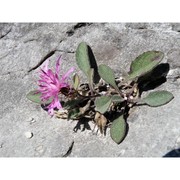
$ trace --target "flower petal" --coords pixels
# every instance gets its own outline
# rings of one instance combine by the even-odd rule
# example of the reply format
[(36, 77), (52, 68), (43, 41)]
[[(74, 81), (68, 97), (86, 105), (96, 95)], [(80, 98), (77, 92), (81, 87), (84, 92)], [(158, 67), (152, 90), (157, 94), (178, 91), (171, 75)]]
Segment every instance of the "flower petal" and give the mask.
[(62, 82), (66, 80), (75, 69), (73, 66), (72, 68), (71, 68), (62, 76), (61, 80)]
[(54, 114), (54, 109), (53, 108), (49, 108), (48, 110), (48, 114), (51, 116), (55, 115)]
[(60, 56), (57, 61), (56, 64), (56, 74), (59, 74), (61, 62), (62, 61), (61, 56)]
[(59, 100), (58, 96), (58, 94), (55, 98), (54, 106), (58, 109), (62, 109), (62, 106)]
[(62, 107), (62, 106), (59, 100), (58, 95), (56, 95), (51, 103), (47, 106), (48, 110), (48, 112), (51, 116), (54, 115), (54, 108), (61, 109)]
[(61, 109), (62, 107), (61, 102), (60, 104), (59, 98), (58, 96), (61, 91), (62, 88), (66, 87), (70, 87), (70, 86), (66, 80), (74, 70), (74, 68), (70, 68), (62, 77), (60, 80), (59, 75), (59, 74), (61, 63), (61, 55), (56, 62), (55, 72), (52, 71), (52, 69), (48, 68), (49, 61), (47, 61), (45, 62), (43, 67), (40, 70), (39, 75), (40, 79), (38, 81), (38, 90), (41, 94), (41, 99), (42, 101), (46, 101), (50, 99), (51, 97), (52, 101), (46, 108), (48, 109), (48, 114), (52, 116), (54, 115), (54, 108)]

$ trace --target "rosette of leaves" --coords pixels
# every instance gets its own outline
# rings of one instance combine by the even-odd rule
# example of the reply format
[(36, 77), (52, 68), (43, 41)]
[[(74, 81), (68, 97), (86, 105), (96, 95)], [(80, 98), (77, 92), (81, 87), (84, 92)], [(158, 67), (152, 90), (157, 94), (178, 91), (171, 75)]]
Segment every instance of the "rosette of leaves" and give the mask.
[[(123, 77), (124, 80), (118, 81), (112, 69), (108, 66), (104, 64), (97, 66), (96, 60), (90, 47), (84, 42), (79, 44), (76, 53), (76, 60), (77, 64), (87, 78), (88, 82), (86, 85), (88, 86), (88, 90), (84, 90), (80, 89), (80, 79), (78, 75), (74, 75), (74, 88), (77, 92), (76, 99), (68, 102), (70, 106), (69, 115), (70, 119), (76, 117), (77, 119), (83, 117), (88, 116), (90, 111), (92, 113), (90, 117), (95, 122), (102, 133), (106, 126), (110, 125), (110, 134), (112, 139), (118, 144), (122, 142), (126, 135), (128, 127), (126, 118), (128, 113), (129, 109), (138, 104), (152, 106), (150, 107), (155, 107), (163, 105), (169, 102), (173, 99), (173, 95), (167, 91), (157, 91), (149, 93), (150, 94), (141, 99), (141, 95), (139, 92), (139, 83), (141, 79), (151, 72), (159, 65), (162, 60), (164, 56), (162, 52), (156, 51), (149, 51), (144, 53), (139, 56), (131, 63), (130, 67), (130, 71), (126, 77)], [(100, 78), (104, 80), (104, 85), (101, 84)], [(116, 117), (111, 116), (111, 114), (117, 114)], [(80, 91), (83, 93), (80, 95)]]
[[(101, 133), (104, 133), (106, 127), (110, 127), (110, 135), (113, 141), (119, 144), (123, 141), (127, 133), (128, 129), (127, 118), (129, 113), (129, 109), (137, 105), (147, 105), (152, 107), (156, 107), (164, 105), (171, 101), (175, 97), (169, 92), (164, 90), (151, 92), (145, 97), (141, 98), (142, 93), (143, 93), (140, 85), (142, 84), (143, 80), (149, 81), (147, 77), (152, 75), (152, 71), (153, 73), (159, 65), (165, 55), (159, 51), (151, 51), (145, 52), (140, 55), (132, 62), (130, 66), (130, 70), (127, 76), (123, 77), (116, 77), (113, 71), (108, 65), (102, 64), (98, 66), (96, 62), (95, 57), (92, 50), (89, 45), (83, 42), (78, 45), (76, 52), (76, 61), (79, 68), (83, 72), (87, 79), (88, 83), (82, 83), (79, 75), (75, 74), (73, 78), (73, 90), (72, 97), (65, 102), (64, 108), (68, 110), (68, 119), (74, 119), (79, 120), (82, 118), (87, 118), (93, 121), (99, 128)], [(27, 97), (32, 101), (37, 102), (40, 96), (34, 92), (27, 95)]]

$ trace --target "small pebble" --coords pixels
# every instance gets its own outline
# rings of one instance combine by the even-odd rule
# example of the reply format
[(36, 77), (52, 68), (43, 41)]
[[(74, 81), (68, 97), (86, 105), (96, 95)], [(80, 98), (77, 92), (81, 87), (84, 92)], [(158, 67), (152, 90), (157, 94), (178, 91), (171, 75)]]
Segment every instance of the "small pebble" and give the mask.
[(30, 123), (35, 123), (36, 121), (33, 117), (32, 120), (31, 119)]
[(33, 133), (31, 132), (25, 132), (25, 135), (27, 139), (29, 139), (33, 137)]
[(35, 123), (37, 121), (35, 119), (31, 117), (32, 118), (30, 118), (26, 121), (29, 122), (31, 124)]

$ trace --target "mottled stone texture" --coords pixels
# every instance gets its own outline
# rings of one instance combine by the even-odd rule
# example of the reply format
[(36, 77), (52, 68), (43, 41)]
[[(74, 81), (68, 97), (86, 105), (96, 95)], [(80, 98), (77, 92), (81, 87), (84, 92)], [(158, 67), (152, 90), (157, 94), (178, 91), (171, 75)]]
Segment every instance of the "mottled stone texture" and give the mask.
[[(44, 23), (24, 24), (17, 23), (13, 24), (0, 24), (0, 97), (1, 101), (0, 112), (0, 157), (60, 157), (68, 151), (70, 145), (74, 140), (74, 145), (71, 153), (68, 157), (162, 157), (170, 151), (180, 147), (179, 141), (180, 135), (180, 76), (180, 24), (160, 23), (88, 23), (84, 24), (78, 23)], [(165, 106), (156, 108), (152, 108), (144, 106), (135, 108), (130, 115), (128, 119), (129, 131), (124, 141), (119, 145), (115, 144), (111, 139), (108, 130), (106, 138), (99, 135), (93, 135), (91, 130), (82, 131), (83, 124), (80, 130), (74, 133), (73, 130), (77, 123), (76, 121), (67, 121), (49, 117), (46, 112), (39, 105), (32, 103), (26, 99), (26, 94), (36, 87), (37, 72), (37, 68), (48, 56), (53, 66), (58, 55), (62, 55), (64, 61), (62, 67), (62, 71), (66, 71), (71, 66), (75, 66), (78, 73), (82, 74), (77, 67), (75, 60), (75, 51), (78, 45), (82, 41), (87, 42), (93, 49), (98, 64), (104, 63), (110, 66), (115, 72), (117, 76), (123, 73), (124, 70), (129, 72), (129, 67), (132, 60), (137, 56), (145, 51), (156, 50), (164, 52), (165, 56), (163, 63), (170, 63), (170, 70), (167, 77), (167, 82), (157, 88), (171, 91), (174, 95), (175, 99)], [(28, 139), (25, 135), (26, 132), (33, 132), (33, 137)], [(89, 123), (90, 127), (93, 128), (93, 124)]]

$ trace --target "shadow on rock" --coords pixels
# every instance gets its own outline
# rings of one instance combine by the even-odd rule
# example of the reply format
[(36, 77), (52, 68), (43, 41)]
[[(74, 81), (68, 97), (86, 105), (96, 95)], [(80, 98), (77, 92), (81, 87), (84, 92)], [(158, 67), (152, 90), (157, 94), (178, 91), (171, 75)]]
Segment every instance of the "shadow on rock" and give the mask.
[[(77, 132), (78, 130), (85, 131), (87, 128), (87, 130), (91, 130), (91, 128), (89, 124), (89, 122), (90, 120), (86, 118), (83, 118), (79, 119), (76, 125), (73, 129), (74, 132)], [(81, 125), (83, 125), (83, 127), (81, 130)]]
[(88, 52), (90, 60), (90, 65), (92, 69), (93, 67), (94, 71), (94, 82), (97, 83), (99, 82), (100, 78), (98, 71), (98, 68), (95, 57), (92, 50), (90, 46), (88, 46)]
[(179, 149), (175, 149), (169, 152), (162, 157), (180, 157), (180, 147)]
[(144, 76), (140, 78), (139, 78), (138, 82), (139, 84), (140, 94), (144, 91), (146, 91), (154, 89), (167, 81), (166, 77), (169, 71), (170, 67), (171, 66), (167, 63), (163, 63), (161, 64), (160, 64), (151, 72)]

